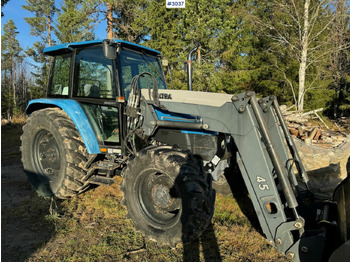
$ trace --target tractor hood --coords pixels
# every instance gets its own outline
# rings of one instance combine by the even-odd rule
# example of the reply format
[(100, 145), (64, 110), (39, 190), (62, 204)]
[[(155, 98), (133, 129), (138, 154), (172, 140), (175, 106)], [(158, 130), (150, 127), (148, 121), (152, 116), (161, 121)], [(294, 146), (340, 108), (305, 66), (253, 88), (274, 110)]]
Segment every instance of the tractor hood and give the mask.
[[(162, 103), (176, 102), (177, 103), (192, 104), (219, 107), (223, 106), (226, 102), (231, 102), (232, 95), (220, 93), (202, 92), (198, 92), (183, 90), (172, 90), (165, 89), (161, 90), (158, 90), (159, 96), (159, 101)], [(142, 89), (141, 92), (143, 97), (147, 100), (151, 100), (150, 93), (148, 89)]]

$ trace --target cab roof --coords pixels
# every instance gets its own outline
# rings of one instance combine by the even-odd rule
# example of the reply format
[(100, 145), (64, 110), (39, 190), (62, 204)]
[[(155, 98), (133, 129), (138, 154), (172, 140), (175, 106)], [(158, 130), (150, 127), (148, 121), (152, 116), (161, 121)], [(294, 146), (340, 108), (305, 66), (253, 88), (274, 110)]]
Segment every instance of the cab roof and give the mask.
[[(44, 48), (44, 54), (48, 55), (53, 56), (60, 54), (68, 53), (72, 52), (74, 48), (91, 46), (94, 45), (102, 44), (103, 40), (90, 40), (92, 41), (87, 41), (71, 43), (67, 43), (54, 46), (52, 46)], [(146, 47), (130, 42), (122, 40), (114, 39), (113, 38), (114, 43), (119, 43), (123, 46), (128, 47), (132, 49), (142, 49), (147, 52), (147, 51), (155, 54), (159, 56), (160, 52), (156, 50)]]

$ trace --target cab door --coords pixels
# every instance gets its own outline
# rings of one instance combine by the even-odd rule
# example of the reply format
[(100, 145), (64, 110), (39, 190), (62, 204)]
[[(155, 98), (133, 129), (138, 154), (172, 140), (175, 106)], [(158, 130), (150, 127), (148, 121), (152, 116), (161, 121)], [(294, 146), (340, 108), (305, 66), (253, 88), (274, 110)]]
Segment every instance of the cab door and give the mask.
[(118, 95), (118, 86), (116, 75), (116, 69), (115, 60), (111, 60), (105, 57), (101, 45), (82, 49), (77, 49), (75, 53), (74, 67), (73, 88), (72, 98), (80, 103), (90, 122), (94, 130), (100, 146), (105, 146), (109, 148), (121, 148), (120, 123), (120, 106), (116, 99)]

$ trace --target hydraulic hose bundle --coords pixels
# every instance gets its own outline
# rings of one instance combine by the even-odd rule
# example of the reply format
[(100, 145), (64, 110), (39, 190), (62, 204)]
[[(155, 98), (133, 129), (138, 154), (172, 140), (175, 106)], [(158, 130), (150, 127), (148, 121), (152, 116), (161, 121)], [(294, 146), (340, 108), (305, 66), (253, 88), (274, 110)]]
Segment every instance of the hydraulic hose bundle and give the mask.
[[(150, 76), (152, 80), (153, 87), (151, 88), (149, 84), (147, 87), (149, 91), (149, 96), (152, 100), (155, 105), (159, 107), (158, 91), (158, 87), (156, 78), (152, 74), (148, 72), (142, 72), (134, 77), (131, 82), (130, 87), (131, 88), (127, 106), (126, 108), (127, 122), (127, 134), (124, 140), (124, 143), (126, 147), (131, 153), (136, 154), (137, 150), (136, 149), (134, 135), (135, 131), (142, 125), (143, 117), (140, 113), (140, 106), (141, 92), (139, 84), (140, 77)], [(130, 144), (131, 148), (127, 145)]]

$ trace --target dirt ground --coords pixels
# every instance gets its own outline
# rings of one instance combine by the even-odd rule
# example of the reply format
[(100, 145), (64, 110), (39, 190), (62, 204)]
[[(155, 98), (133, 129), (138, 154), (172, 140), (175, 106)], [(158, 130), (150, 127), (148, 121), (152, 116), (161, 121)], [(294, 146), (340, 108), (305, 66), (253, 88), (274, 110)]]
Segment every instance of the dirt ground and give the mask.
[[(31, 188), (24, 173), (20, 158), (20, 143), (19, 138), (21, 131), (21, 127), (14, 125), (7, 128), (9, 132), (2, 133), (1, 162), (1, 261), (22, 261), (29, 257), (33, 251), (37, 249), (41, 244), (46, 242), (50, 237), (51, 233), (46, 222), (43, 218), (49, 207), (48, 202), (38, 198)], [(9, 133), (14, 136), (9, 137)]]

